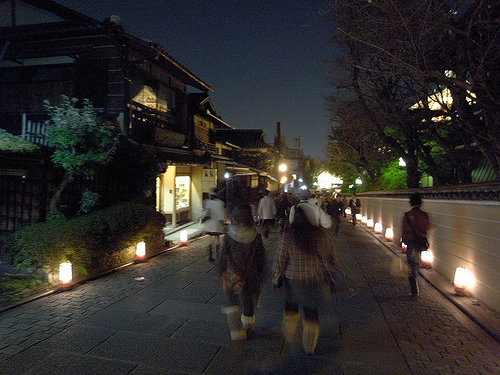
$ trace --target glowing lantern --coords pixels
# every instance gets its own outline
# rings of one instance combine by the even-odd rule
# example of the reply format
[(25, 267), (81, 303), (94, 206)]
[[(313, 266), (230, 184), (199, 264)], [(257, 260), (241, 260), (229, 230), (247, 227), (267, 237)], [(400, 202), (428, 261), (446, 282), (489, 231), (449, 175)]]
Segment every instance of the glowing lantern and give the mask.
[(357, 215), (356, 213), (356, 220), (361, 221), (362, 217), (362, 215), (358, 213)]
[(188, 240), (188, 234), (186, 230), (182, 230), (181, 232), (180, 230), (180, 241), (181, 245), (186, 245)]
[(385, 235), (384, 235), (386, 240), (388, 241), (392, 241), (394, 236), (393, 229), (391, 228), (386, 228)]
[(367, 226), (368, 228), (372, 228), (374, 227), (374, 223), (372, 219), (368, 219), (367, 222)]
[(367, 216), (362, 216), (361, 221), (362, 224), (366, 224), (368, 219), (367, 220)]
[(375, 223), (374, 227), (374, 231), (377, 233), (382, 233), (383, 229), (382, 224), (380, 222), (376, 222), (378, 223)]
[(468, 271), (464, 268), (462, 267), (457, 267), (455, 273), (454, 280), (454, 284), (455, 292), (458, 294), (464, 294), (466, 289), (470, 284), (470, 275)]
[(405, 253), (407, 252), (407, 245), (403, 242), (402, 241), (401, 246), (402, 252)]
[(136, 246), (136, 260), (137, 262), (141, 262), (145, 260), (146, 252), (146, 245), (144, 241), (140, 241), (142, 242), (138, 242)]
[(423, 267), (430, 267), (431, 264), (433, 260), (433, 255), (431, 251), (430, 250), (426, 250), (421, 252), (421, 263)]
[(60, 287), (63, 289), (67, 289), (71, 286), (72, 278), (72, 264), (69, 262), (64, 262), (59, 265), (59, 277)]
[(348, 207), (345, 209), (345, 213), (348, 215), (352, 214), (351, 213), (351, 209), (352, 208)]

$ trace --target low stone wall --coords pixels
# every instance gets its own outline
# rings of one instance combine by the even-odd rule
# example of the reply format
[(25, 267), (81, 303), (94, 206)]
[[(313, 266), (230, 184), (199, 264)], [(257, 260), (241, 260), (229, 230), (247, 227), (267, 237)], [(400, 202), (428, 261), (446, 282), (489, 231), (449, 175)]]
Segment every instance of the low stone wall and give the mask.
[(432, 268), (452, 283), (456, 267), (465, 267), (473, 276), (473, 283), (468, 290), (470, 294), (495, 311), (500, 313), (500, 182), (490, 184), (443, 188), (438, 189), (430, 188), (407, 191), (373, 192), (358, 194), (362, 204), (361, 214), (382, 224), (383, 230), (390, 227), (394, 230), (394, 242), (399, 243), (401, 235), (401, 223), (404, 212), (410, 210), (409, 197), (414, 191), (419, 191), (423, 198), (422, 209), (429, 214), (432, 225), (428, 238), (434, 258)]

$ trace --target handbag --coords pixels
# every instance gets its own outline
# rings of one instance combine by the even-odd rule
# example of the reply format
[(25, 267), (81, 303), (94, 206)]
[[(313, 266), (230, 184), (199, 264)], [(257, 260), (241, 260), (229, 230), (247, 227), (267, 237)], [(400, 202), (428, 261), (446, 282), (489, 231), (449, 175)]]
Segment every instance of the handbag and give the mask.
[(330, 291), (333, 293), (348, 291), (349, 289), (346, 279), (344, 275), (336, 265), (326, 262), (321, 256), (317, 249), (316, 254), (322, 263), (324, 268), (325, 278), (328, 283), (330, 287)]
[(229, 266), (220, 276), (221, 281), (224, 292), (228, 293), (241, 294), (245, 286), (245, 281), (241, 275), (241, 274), (235, 271)]
[[(244, 276), (249, 268), (254, 255), (254, 251), (252, 251), (247, 264), (244, 271), (239, 270), (232, 258), (231, 254), (232, 253), (228, 250), (230, 246), (229, 244), (226, 250), (229, 260), (229, 264), (225, 271), (221, 273), (220, 277), (222, 284), (223, 291), (227, 293), (242, 294), (246, 284), (245, 281)], [(233, 240), (228, 235), (228, 242)]]
[(282, 274), (281, 274), (274, 283), (273, 286), (276, 290), (276, 288), (280, 288), (282, 287), (284, 282), (284, 277), (286, 277)]

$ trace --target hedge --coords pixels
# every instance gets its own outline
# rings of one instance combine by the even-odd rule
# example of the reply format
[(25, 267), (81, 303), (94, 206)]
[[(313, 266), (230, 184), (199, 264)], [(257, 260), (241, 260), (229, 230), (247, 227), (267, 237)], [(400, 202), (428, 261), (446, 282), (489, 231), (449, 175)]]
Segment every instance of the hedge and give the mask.
[(68, 220), (62, 219), (57, 219), (24, 227), (13, 233), (5, 236), (2, 241), (4, 254), (10, 263), (19, 267), (43, 268), (48, 272), (55, 272), (61, 262), (70, 261), (73, 265), (73, 271), (80, 275), (94, 275), (115, 266), (112, 256), (144, 239), (151, 253), (158, 253), (165, 246), (163, 229), (165, 222), (164, 216), (157, 212), (151, 207), (141, 204), (133, 203), (123, 203), (118, 205)]

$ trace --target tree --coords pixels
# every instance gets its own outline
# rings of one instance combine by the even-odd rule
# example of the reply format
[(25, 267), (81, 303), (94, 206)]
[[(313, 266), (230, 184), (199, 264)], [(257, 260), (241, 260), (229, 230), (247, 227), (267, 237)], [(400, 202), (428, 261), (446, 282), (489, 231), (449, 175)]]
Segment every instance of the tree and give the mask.
[[(500, 36), (499, 5), (493, 1), (473, 1), (469, 2), (424, 0), (420, 1), (404, 0), (396, 2), (389, 0), (367, 1), (333, 0), (327, 13), (335, 25), (331, 40), (344, 52), (337, 60), (337, 66), (347, 72), (334, 81), (337, 91), (333, 97), (340, 94), (358, 102), (381, 142), (407, 161), (408, 187), (416, 187), (422, 171), (431, 174), (437, 183), (469, 182), (472, 169), (477, 166), (478, 155), (483, 155), (500, 177), (499, 86), (498, 60), (500, 55)], [(454, 101), (448, 102), (442, 94), (447, 91)], [(337, 102), (329, 100), (333, 109), (339, 108)]]
[(364, 115), (364, 111), (356, 101), (344, 101), (343, 104), (339, 103), (331, 118), (337, 125), (332, 127), (331, 131), (328, 137), (327, 150), (327, 154), (330, 160), (330, 169), (335, 174), (341, 177), (345, 185), (354, 184), (356, 179), (361, 177), (364, 181), (366, 186), (377, 180), (380, 168), (389, 161), (394, 158), (394, 154), (390, 148), (382, 145), (382, 143), (370, 121)]
[(50, 205), (50, 211), (57, 212), (60, 198), (66, 186), (78, 176), (91, 176), (97, 166), (107, 164), (111, 158), (117, 138), (112, 127), (105, 123), (99, 123), (92, 105), (89, 100), (85, 99), (80, 102), (78, 99), (61, 96), (61, 105), (52, 105), (46, 100), (44, 104), (50, 118), (46, 123), (47, 127), (46, 139), (49, 146), (53, 148), (52, 160), (54, 164), (64, 170), (64, 176), (51, 198)]

